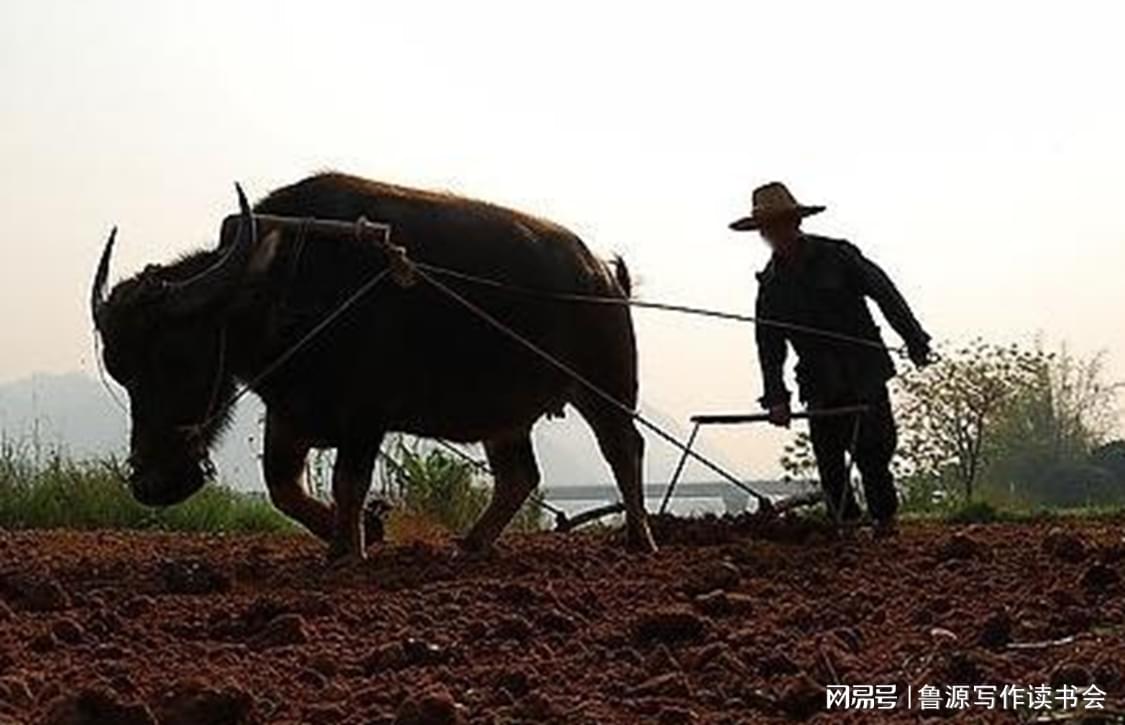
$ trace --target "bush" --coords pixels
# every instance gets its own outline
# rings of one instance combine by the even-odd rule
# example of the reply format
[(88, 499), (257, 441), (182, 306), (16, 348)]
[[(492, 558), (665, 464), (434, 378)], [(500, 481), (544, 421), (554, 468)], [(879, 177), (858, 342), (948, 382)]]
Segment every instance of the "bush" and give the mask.
[[(411, 445), (400, 439), (395, 448), (394, 463), (390, 470), (390, 490), (395, 491), (396, 504), (408, 514), (430, 520), (455, 533), (464, 533), (477, 520), (488, 504), (491, 495), (487, 485), (477, 477), (473, 463), (436, 448), (424, 448), (416, 441)], [(541, 505), (542, 495), (534, 491), (513, 519), (508, 530), (537, 531), (543, 528), (544, 517)]]
[(487, 489), (475, 483), (472, 465), (434, 448), (425, 452), (400, 444), (399, 449), (398, 466), (393, 476), (400, 494), (400, 504), (407, 511), (427, 515), (455, 533), (464, 531), (477, 519), (487, 505), (489, 498)]
[(944, 519), (949, 523), (961, 524), (982, 523), (993, 523), (1002, 519), (1001, 513), (991, 503), (977, 500), (965, 503), (945, 514)]

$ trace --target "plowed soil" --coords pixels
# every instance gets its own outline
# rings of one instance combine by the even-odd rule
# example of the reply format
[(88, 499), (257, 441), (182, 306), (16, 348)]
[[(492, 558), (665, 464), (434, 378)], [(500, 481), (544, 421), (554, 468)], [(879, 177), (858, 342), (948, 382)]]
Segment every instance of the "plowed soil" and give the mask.
[[(447, 541), (377, 547), (366, 564), (335, 571), (324, 566), (322, 546), (307, 537), (203, 536), (101, 532), (0, 533), (0, 722), (211, 723), (239, 722), (378, 723), (528, 722), (630, 723), (753, 722), (792, 719), (846, 720), (824, 710), (824, 684), (1095, 683), (1108, 693), (1107, 708), (1121, 710), (1125, 693), (1125, 547), (1122, 522), (971, 526), (906, 524), (897, 539), (874, 541), (863, 531), (839, 540), (801, 521), (764, 525), (751, 519), (657, 522), (661, 553), (649, 557), (626, 554), (612, 535), (550, 534), (508, 537), (489, 558), (465, 558)], [(916, 720), (917, 711), (897, 710), (894, 718)], [(1001, 717), (975, 709), (972, 720)]]

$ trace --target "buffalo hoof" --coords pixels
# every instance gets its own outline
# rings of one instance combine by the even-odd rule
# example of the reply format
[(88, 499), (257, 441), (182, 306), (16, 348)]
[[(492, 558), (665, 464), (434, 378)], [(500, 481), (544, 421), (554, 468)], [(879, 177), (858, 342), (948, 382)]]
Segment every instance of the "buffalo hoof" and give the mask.
[(647, 555), (656, 553), (658, 550), (650, 530), (646, 527), (641, 531), (628, 531), (626, 537), (626, 550), (632, 553), (644, 554)]
[(385, 539), (385, 530), (384, 517), (391, 511), (392, 507), (389, 503), (381, 499), (372, 499), (365, 505), (363, 516), (363, 523), (365, 531), (365, 541), (368, 546), (384, 543)]
[(346, 546), (341, 544), (333, 543), (328, 550), (326, 557), (326, 562), (331, 569), (336, 570), (348, 569), (362, 564), (366, 558), (365, 552), (359, 551), (353, 551)]
[(469, 536), (457, 537), (455, 540), (462, 557), (474, 560), (491, 558), (495, 553), (495, 548), (492, 542), (483, 542), (479, 539)]
[(366, 563), (366, 557), (351, 553), (340, 556), (334, 557), (328, 557), (327, 564), (328, 571), (337, 574), (357, 571), (363, 568)]

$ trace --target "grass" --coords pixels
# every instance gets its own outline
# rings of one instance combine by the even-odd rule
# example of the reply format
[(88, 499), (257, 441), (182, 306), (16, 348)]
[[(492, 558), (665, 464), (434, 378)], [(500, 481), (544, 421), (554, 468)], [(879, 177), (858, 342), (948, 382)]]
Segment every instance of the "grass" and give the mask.
[(5, 443), (0, 449), (0, 528), (13, 529), (125, 529), (193, 532), (287, 532), (296, 530), (295, 526), (266, 500), (219, 485), (209, 485), (182, 504), (162, 509), (148, 508), (133, 500), (125, 482), (112, 461), (74, 462), (54, 452), (42, 458)]
[(1077, 519), (1097, 521), (1118, 522), (1125, 521), (1125, 508), (1118, 506), (1093, 506), (1066, 508), (999, 506), (984, 500), (976, 500), (969, 502), (961, 502), (948, 506), (925, 511), (905, 513), (902, 518), (907, 520), (940, 521), (953, 524), (1038, 523), (1055, 521), (1064, 522)]
[[(1013, 524), (1029, 524), (1055, 522), (1063, 523), (1078, 520), (1125, 524), (1125, 505), (1109, 504), (1065, 507), (1050, 507), (1008, 499), (1000, 500), (985, 498), (978, 498), (967, 502), (962, 499), (952, 499), (939, 503), (933, 503), (921, 506), (906, 504), (899, 512), (899, 519), (904, 522), (936, 522), (956, 525), (1006, 523)], [(821, 503), (813, 507), (803, 508), (800, 515), (818, 521), (828, 521), (828, 514)]]
[[(0, 529), (111, 529), (195, 532), (294, 532), (302, 529), (278, 511), (267, 499), (219, 485), (209, 485), (181, 504), (159, 510), (136, 503), (114, 461), (73, 461), (57, 452), (44, 454), (0, 440)], [(465, 531), (487, 503), (487, 490), (474, 480), (471, 469), (439, 452), (404, 451), (395, 480), (398, 507), (387, 522), (389, 538), (398, 541), (437, 541)], [(921, 511), (904, 511), (903, 520), (939, 521), (952, 524), (1031, 523), (1080, 519), (1125, 523), (1125, 508), (1114, 506), (1062, 509), (1022, 508), (979, 500), (967, 503), (955, 502)], [(512, 530), (534, 531), (544, 528), (544, 515), (534, 502), (527, 502), (511, 526)]]
[[(75, 461), (57, 451), (41, 452), (38, 448), (0, 439), (0, 529), (148, 530), (207, 533), (230, 532), (292, 532), (304, 530), (274, 508), (265, 497), (240, 492), (221, 485), (209, 484), (181, 504), (160, 509), (147, 507), (135, 501), (117, 464), (112, 460)], [(395, 508), (387, 522), (389, 538), (396, 541), (438, 541), (466, 531), (486, 507), (490, 492), (468, 464), (440, 452), (403, 447), (393, 481)], [(534, 501), (528, 501), (513, 520), (510, 530), (532, 531), (544, 528), (544, 514)]]

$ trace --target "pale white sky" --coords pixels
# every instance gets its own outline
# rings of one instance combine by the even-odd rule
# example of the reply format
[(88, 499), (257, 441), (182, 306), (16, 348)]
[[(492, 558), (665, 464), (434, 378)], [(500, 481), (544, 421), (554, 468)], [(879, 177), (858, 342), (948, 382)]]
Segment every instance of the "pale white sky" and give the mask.
[[(830, 206), (808, 228), (852, 239), (890, 272), (937, 338), (1066, 339), (1078, 352), (1110, 351), (1114, 376), (1125, 380), (1122, 274), (1125, 270), (1125, 221), (1119, 212), (1125, 187), (1125, 96), (1121, 92), (1125, 7), (1116, 2), (695, 2), (669, 7), (655, 3), (397, 2), (40, 2), (0, 3), (0, 213), (5, 229), (0, 256), (0, 381), (39, 371), (92, 370), (86, 299), (91, 269), (110, 225), (121, 224), (117, 275), (212, 240), (238, 178), (256, 197), (315, 170), (331, 167), (394, 182), (449, 189), (546, 215), (577, 230), (597, 249), (625, 253), (648, 298), (748, 311), (765, 250), (756, 237), (726, 231), (757, 183), (782, 178), (804, 201)], [(683, 419), (692, 411), (749, 407), (759, 388), (750, 328), (639, 312), (644, 398)], [(778, 436), (756, 430), (750, 448), (770, 459)]]

